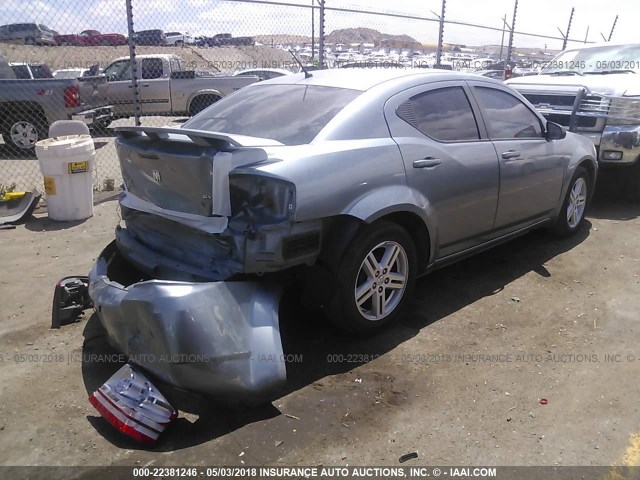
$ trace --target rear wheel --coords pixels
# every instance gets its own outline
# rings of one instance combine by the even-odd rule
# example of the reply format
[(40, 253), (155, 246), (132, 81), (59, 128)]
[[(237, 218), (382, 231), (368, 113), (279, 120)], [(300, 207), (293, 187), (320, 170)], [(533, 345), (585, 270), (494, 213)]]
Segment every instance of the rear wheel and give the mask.
[(47, 137), (47, 131), (45, 122), (36, 114), (25, 113), (25, 114), (13, 117), (6, 125), (6, 130), (3, 134), (4, 141), (20, 151), (33, 151), (35, 147), (36, 142)]
[(181, 40), (179, 40), (175, 42), (175, 46), (178, 47), (182, 47), (184, 46), (184, 42)]
[(582, 167), (577, 167), (569, 185), (560, 213), (555, 225), (552, 227), (552, 231), (559, 236), (568, 236), (573, 234), (578, 231), (583, 224), (590, 194), (589, 190), (590, 186), (588, 172)]
[(365, 335), (374, 333), (396, 320), (401, 314), (412, 292), (415, 283), (417, 264), (417, 257), (414, 244), (408, 233), (397, 224), (385, 221), (379, 221), (364, 228), (355, 238), (347, 249), (335, 273), (335, 288), (333, 297), (326, 307), (325, 313), (330, 320), (339, 327), (356, 334)]
[(220, 99), (220, 97), (216, 95), (200, 95), (193, 99), (189, 107), (189, 112), (190, 116), (193, 116), (200, 112)]
[(25, 45), (35, 45), (35, 39), (32, 37), (26, 37), (24, 41)]

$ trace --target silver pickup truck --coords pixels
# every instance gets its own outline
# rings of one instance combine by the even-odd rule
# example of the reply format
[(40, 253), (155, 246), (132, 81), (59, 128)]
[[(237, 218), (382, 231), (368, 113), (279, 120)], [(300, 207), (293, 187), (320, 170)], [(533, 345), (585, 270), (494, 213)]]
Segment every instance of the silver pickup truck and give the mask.
[(527, 98), (548, 120), (558, 123), (579, 134), (589, 137), (594, 143), (598, 152), (598, 161), (601, 167), (610, 168), (618, 167), (626, 196), (633, 201), (640, 201), (640, 44), (602, 44), (582, 46), (562, 52), (538, 75), (515, 78), (506, 82)]
[[(221, 98), (252, 83), (259, 81), (258, 77), (244, 77), (203, 75), (193, 70), (185, 70), (183, 61), (177, 56), (169, 54), (136, 55), (136, 73), (139, 87), (141, 114), (146, 115), (182, 114), (194, 115)], [(105, 68), (103, 74), (108, 82), (100, 86), (98, 98), (113, 105), (115, 115), (123, 117), (134, 115), (134, 107), (132, 89), (133, 68), (129, 57), (122, 57), (115, 60)]]
[(48, 136), (48, 127), (55, 121), (73, 119), (80, 120), (92, 127), (108, 125), (112, 117), (112, 110), (110, 105), (97, 99), (94, 93), (105, 80), (95, 77), (86, 80), (45, 78), (39, 79), (16, 79), (15, 74), (4, 59), (0, 55), (0, 132), (5, 143), (21, 151), (31, 151), (37, 141)]

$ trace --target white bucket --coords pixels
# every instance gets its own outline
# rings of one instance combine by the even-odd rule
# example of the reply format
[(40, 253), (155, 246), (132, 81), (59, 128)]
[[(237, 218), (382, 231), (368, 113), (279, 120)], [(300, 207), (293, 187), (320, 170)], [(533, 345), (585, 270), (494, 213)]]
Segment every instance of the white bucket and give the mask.
[(36, 152), (44, 179), (48, 216), (53, 220), (64, 221), (81, 220), (93, 216), (93, 190), (92, 173), (94, 165), (95, 152), (93, 139), (88, 135), (71, 135), (45, 139), (36, 143)]

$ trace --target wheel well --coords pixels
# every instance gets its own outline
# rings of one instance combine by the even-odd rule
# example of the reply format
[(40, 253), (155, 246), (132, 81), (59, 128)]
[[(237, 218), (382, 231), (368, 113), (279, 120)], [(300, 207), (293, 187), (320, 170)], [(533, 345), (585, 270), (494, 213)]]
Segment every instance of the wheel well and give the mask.
[[(213, 103), (214, 103), (222, 98), (220, 95), (213, 93), (203, 93), (197, 95), (191, 99), (188, 109), (189, 113), (193, 115), (193, 107), (196, 102), (209, 100), (214, 99), (208, 106)], [(196, 113), (203, 110), (201, 107)]]
[(595, 175), (596, 177), (595, 168), (592, 162), (588, 160), (584, 160), (578, 165), (586, 170), (589, 177), (589, 196), (592, 196), (594, 192), (595, 182)]
[[(323, 246), (318, 261), (334, 272), (346, 249), (362, 227), (368, 224), (362, 220), (348, 215), (342, 215), (331, 218), (323, 235)], [(376, 222), (381, 220), (393, 222), (405, 229), (416, 243), (416, 251), (418, 258), (418, 270), (421, 274), (427, 267), (429, 259), (431, 242), (427, 227), (419, 216), (410, 212), (395, 212), (379, 218)]]
[(424, 272), (427, 267), (429, 259), (431, 242), (428, 230), (422, 219), (414, 213), (408, 212), (396, 212), (380, 218), (379, 220), (384, 220), (393, 222), (399, 225), (407, 231), (414, 241), (416, 249), (416, 253), (418, 258), (419, 272)]

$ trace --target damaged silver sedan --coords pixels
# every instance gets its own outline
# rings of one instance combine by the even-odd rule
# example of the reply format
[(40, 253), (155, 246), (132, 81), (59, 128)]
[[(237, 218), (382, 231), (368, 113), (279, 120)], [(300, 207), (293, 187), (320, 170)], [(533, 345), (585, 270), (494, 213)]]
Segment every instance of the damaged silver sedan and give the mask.
[(260, 398), (281, 384), (286, 377), (278, 320), (279, 284), (273, 272), (283, 272), (303, 282), (309, 296), (341, 328), (368, 335), (398, 318), (410, 297), (417, 276), (538, 227), (548, 227), (565, 236), (579, 230), (597, 178), (594, 144), (544, 119), (516, 92), (494, 80), (440, 71), (342, 69), (287, 76), (255, 84), (226, 97), (177, 128), (126, 127), (118, 129), (117, 147), (125, 188), (120, 200), (123, 224), (117, 227), (115, 241), (102, 253), (90, 275), (90, 296), (113, 345), (131, 356), (131, 361), (173, 385), (219, 397)]

